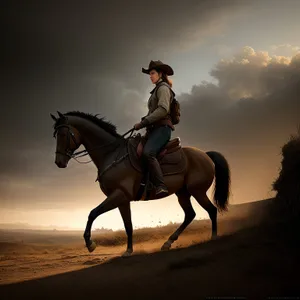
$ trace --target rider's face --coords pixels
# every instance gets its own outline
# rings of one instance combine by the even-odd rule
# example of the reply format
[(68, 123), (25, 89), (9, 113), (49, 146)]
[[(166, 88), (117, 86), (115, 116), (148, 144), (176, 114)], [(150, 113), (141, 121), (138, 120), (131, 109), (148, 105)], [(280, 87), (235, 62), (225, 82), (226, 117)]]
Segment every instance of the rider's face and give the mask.
[(157, 72), (156, 70), (151, 70), (149, 74), (150, 76), (150, 78), (153, 84), (157, 84), (156, 83), (161, 77), (161, 72)]

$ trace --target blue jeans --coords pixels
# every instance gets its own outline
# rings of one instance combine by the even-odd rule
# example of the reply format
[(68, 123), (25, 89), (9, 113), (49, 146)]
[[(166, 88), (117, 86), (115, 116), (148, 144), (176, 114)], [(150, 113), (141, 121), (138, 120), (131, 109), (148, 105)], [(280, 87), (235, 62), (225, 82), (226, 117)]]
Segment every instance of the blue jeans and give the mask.
[(170, 141), (172, 129), (166, 125), (161, 126), (154, 129), (148, 134), (148, 138), (144, 146), (143, 151), (142, 159), (143, 163), (143, 168), (145, 173), (149, 172), (151, 180), (155, 187), (161, 186), (165, 186), (162, 173), (159, 162), (158, 162), (156, 157), (162, 149)]

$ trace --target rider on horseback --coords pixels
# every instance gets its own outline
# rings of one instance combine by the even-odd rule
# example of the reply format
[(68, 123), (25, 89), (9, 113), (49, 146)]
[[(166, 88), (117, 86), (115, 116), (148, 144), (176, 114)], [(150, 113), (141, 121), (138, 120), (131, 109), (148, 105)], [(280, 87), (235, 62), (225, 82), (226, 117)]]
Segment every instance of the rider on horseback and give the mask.
[(148, 114), (142, 118), (142, 121), (134, 125), (135, 131), (145, 127), (147, 131), (146, 136), (147, 139), (143, 149), (142, 161), (145, 173), (149, 170), (151, 180), (156, 189), (156, 197), (159, 198), (169, 195), (168, 190), (164, 182), (161, 167), (156, 157), (162, 148), (167, 144), (170, 139), (172, 130), (175, 130), (170, 113), (170, 106), (174, 96), (173, 92), (171, 92), (172, 83), (168, 80), (168, 76), (173, 75), (174, 73), (172, 68), (158, 60), (159, 61), (151, 61), (147, 70), (142, 67), (142, 72), (150, 75), (151, 82), (157, 86), (150, 92), (151, 95), (148, 101)]

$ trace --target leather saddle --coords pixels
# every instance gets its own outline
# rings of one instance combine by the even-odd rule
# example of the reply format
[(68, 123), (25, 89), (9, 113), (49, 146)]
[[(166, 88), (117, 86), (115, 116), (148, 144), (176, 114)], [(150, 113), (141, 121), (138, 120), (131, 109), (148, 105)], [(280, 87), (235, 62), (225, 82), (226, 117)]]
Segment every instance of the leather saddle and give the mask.
[[(161, 167), (164, 176), (177, 174), (182, 172), (185, 170), (186, 164), (185, 158), (180, 142), (180, 138), (177, 137), (169, 141), (167, 145), (161, 150), (157, 157)], [(146, 141), (144, 137), (138, 134), (136, 136), (129, 138), (128, 143), (127, 142), (128, 147), (129, 159), (131, 164), (137, 171), (142, 172), (141, 163), (141, 157), (144, 145)]]

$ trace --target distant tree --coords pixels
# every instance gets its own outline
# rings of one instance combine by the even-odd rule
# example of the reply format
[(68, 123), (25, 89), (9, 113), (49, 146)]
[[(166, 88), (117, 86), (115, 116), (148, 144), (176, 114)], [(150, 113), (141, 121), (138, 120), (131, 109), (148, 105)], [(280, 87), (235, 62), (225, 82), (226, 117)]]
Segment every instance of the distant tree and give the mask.
[(272, 189), (277, 192), (276, 197), (279, 202), (280, 200), (281, 209), (293, 214), (300, 214), (300, 125), (298, 128), (298, 133), (295, 135), (291, 135), (289, 140), (282, 148), (282, 156), (281, 167), (280, 172), (278, 178), (274, 181), (272, 185)]

